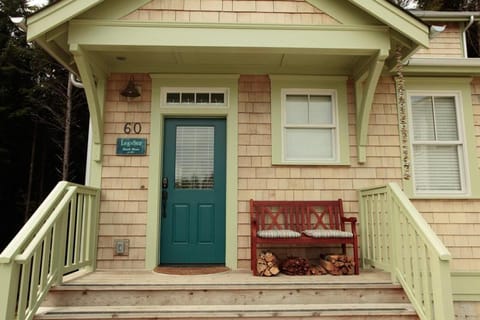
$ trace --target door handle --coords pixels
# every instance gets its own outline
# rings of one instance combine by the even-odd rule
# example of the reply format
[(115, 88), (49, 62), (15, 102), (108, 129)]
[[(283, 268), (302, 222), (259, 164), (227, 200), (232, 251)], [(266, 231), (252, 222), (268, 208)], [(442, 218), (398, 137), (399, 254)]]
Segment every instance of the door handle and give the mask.
[(162, 217), (165, 218), (167, 217), (167, 211), (166, 211), (168, 196), (168, 191), (164, 191), (166, 190), (162, 191)]
[(167, 217), (167, 212), (166, 212), (168, 196), (168, 178), (166, 177), (165, 176), (162, 180), (162, 190), (163, 188), (162, 195), (162, 217), (165, 218)]

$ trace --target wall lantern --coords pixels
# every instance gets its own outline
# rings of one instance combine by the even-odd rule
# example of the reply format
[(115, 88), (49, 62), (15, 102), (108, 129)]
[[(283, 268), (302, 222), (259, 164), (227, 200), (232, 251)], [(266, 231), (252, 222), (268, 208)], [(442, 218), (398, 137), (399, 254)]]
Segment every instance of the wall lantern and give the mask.
[(128, 82), (127, 86), (121, 91), (121, 95), (128, 98), (135, 98), (140, 96), (141, 95), (135, 84), (133, 76), (132, 76)]

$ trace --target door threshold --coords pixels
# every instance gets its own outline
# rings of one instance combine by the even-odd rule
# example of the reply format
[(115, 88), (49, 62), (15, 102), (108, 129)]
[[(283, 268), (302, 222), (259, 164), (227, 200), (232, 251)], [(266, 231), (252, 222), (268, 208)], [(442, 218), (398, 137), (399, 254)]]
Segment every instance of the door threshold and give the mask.
[(154, 272), (165, 274), (178, 275), (197, 275), (210, 274), (221, 273), (230, 271), (230, 268), (223, 265), (193, 265), (163, 265), (157, 266), (154, 270)]

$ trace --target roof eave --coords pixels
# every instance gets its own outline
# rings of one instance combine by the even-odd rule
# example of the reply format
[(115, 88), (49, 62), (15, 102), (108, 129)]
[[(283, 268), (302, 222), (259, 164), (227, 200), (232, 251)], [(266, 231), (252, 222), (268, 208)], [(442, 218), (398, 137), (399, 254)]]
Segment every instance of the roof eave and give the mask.
[(397, 6), (385, 0), (374, 0), (370, 1), (358, 0), (347, 0), (350, 2), (376, 18), (390, 27), (397, 32), (410, 39), (421, 47), (428, 47), (429, 43), (429, 26), (418, 18), (409, 13), (408, 11)]
[(418, 10), (411, 10), (410, 12), (415, 16), (425, 21), (465, 21), (469, 20), (471, 16), (480, 17), (480, 11), (440, 11)]
[(27, 41), (34, 41), (51, 30), (70, 20), (86, 11), (104, 1), (105, 0), (63, 0), (46, 7), (27, 18)]

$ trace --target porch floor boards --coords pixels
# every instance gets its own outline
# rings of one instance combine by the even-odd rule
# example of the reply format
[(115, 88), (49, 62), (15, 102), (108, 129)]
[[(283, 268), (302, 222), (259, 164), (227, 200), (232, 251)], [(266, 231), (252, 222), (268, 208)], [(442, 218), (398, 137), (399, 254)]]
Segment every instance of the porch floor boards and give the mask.
[(350, 284), (354, 283), (361, 284), (386, 284), (391, 282), (389, 273), (372, 269), (362, 270), (360, 275), (336, 276), (329, 275), (309, 276), (290, 276), (281, 274), (274, 277), (263, 277), (253, 276), (250, 271), (245, 270), (229, 271), (217, 273), (197, 275), (177, 275), (157, 273), (149, 270), (97, 270), (96, 272), (84, 274), (75, 274), (65, 277), (64, 286), (76, 286), (80, 285), (91, 286), (119, 285), (160, 286), (168, 286), (177, 285), (181, 286), (202, 285), (220, 286), (225, 287), (225, 285), (280, 285), (284, 284), (289, 285), (329, 285)]

